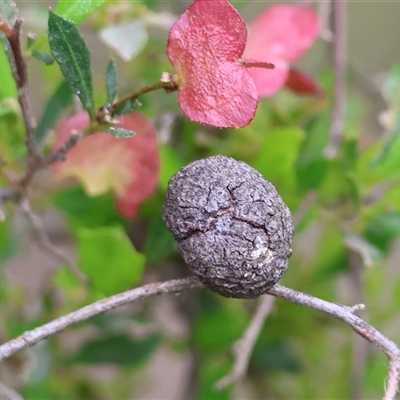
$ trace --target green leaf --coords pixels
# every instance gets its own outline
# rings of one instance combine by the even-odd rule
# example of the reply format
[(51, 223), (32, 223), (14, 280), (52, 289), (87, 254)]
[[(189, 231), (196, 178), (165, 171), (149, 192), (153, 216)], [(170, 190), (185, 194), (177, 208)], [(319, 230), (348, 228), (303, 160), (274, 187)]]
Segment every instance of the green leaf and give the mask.
[(9, 218), (4, 221), (0, 222), (0, 271), (3, 264), (10, 258), (14, 255), (19, 248), (20, 242), (14, 238), (12, 234), (11, 221)]
[(160, 214), (156, 214), (151, 217), (144, 253), (145, 253), (148, 263), (154, 263), (162, 261), (166, 259), (176, 251), (175, 245), (173, 237), (167, 228)]
[(135, 250), (124, 229), (118, 226), (93, 229), (82, 228), (77, 229), (79, 264), (82, 270), (91, 280), (93, 287), (107, 296), (117, 293), (132, 287), (140, 281), (144, 267), (145, 261), (145, 256)]
[(12, 75), (11, 69), (7, 55), (0, 42), (0, 74), (1, 78), (0, 91), (0, 100), (11, 97), (12, 98), (17, 98), (18, 95), (15, 82)]
[(298, 180), (300, 187), (304, 190), (309, 190), (317, 188), (324, 179), (328, 169), (329, 162), (324, 155), (323, 152), (328, 142), (329, 136), (329, 131), (327, 128), (329, 125), (329, 117), (326, 113), (317, 118), (315, 118), (310, 121), (306, 127), (307, 136), (304, 141), (300, 149), (300, 153), (295, 165)]
[(90, 53), (81, 34), (74, 23), (63, 18), (50, 10), (48, 23), (49, 31), (49, 43), (52, 55), (59, 65), (62, 73), (74, 92), (79, 97), (84, 108), (93, 116), (94, 102), (93, 97), (92, 76), (90, 68)]
[(400, 236), (400, 212), (385, 212), (383, 213), (375, 214), (372, 219), (371, 224), (377, 229), (384, 235), (393, 238)]
[(83, 345), (76, 355), (73, 356), (71, 361), (74, 363), (97, 364), (115, 364), (121, 366), (138, 366), (147, 360), (153, 353), (161, 342), (160, 335), (154, 334), (147, 338), (142, 340), (135, 340), (126, 335), (119, 334), (87, 342)]
[(36, 132), (36, 138), (39, 143), (44, 140), (49, 130), (53, 128), (61, 116), (64, 110), (73, 103), (73, 93), (68, 83), (64, 79), (50, 98), (47, 103), (43, 114), (38, 124)]
[(195, 341), (203, 352), (212, 353), (221, 350), (225, 350), (235, 342), (242, 334), (246, 326), (248, 321), (245, 315), (239, 312), (220, 309), (206, 313), (196, 320), (194, 326), (194, 333)]
[(206, 357), (202, 356), (203, 360), (201, 364), (200, 377), (199, 392), (196, 398), (198, 400), (228, 400), (232, 398), (233, 385), (229, 386), (221, 390), (217, 390), (215, 387), (215, 383), (231, 372), (232, 367), (232, 363), (228, 358), (213, 354)]
[[(304, 132), (296, 127), (285, 127), (278, 128), (268, 132), (264, 142), (260, 148), (254, 161), (253, 165), (263, 176), (274, 184), (281, 195), (288, 201), (288, 196), (293, 196), (297, 187), (297, 183), (295, 163), (299, 153), (299, 149), (304, 138)], [(293, 208), (296, 204), (287, 204)]]
[(134, 131), (127, 129), (115, 127), (109, 127), (108, 129), (107, 127), (107, 132), (111, 134), (114, 137), (118, 139), (124, 139), (133, 137), (136, 133)]
[(400, 157), (398, 156), (400, 151), (400, 118), (399, 116), (397, 123), (392, 132), (390, 137), (384, 147), (381, 153), (375, 160), (370, 163), (369, 168), (373, 173), (378, 175), (382, 179), (386, 179), (400, 176)]
[(296, 127), (284, 127), (269, 132), (254, 161), (253, 166), (274, 183), (293, 172), (293, 164), (298, 155), (299, 147), (304, 137), (304, 133)]
[(380, 212), (373, 215), (369, 224), (364, 234), (368, 241), (372, 243), (380, 249), (384, 251), (388, 250), (389, 247), (393, 240), (394, 239), (400, 236), (400, 212)]
[(126, 61), (129, 61), (137, 55), (144, 47), (148, 40), (147, 27), (145, 21), (142, 19), (135, 19), (135, 20), (108, 27), (107, 27), (100, 32), (100, 37), (103, 42), (115, 50), (122, 59)]
[(33, 50), (32, 55), (35, 58), (42, 63), (47, 66), (54, 64), (54, 58), (50, 55), (44, 52), (36, 50)]
[(281, 370), (291, 372), (299, 372), (301, 369), (301, 364), (300, 362), (290, 348), (287, 341), (281, 341), (283, 340), (275, 342), (259, 343), (254, 347), (250, 361), (251, 364), (260, 367), (269, 371), (279, 371)]
[(77, 277), (73, 274), (69, 268), (65, 267), (61, 268), (60, 268), (54, 273), (53, 278), (54, 283), (57, 287), (65, 289), (77, 288), (81, 288), (82, 284)]
[(101, 7), (105, 0), (60, 0), (58, 5), (55, 11), (60, 15), (70, 20), (79, 25), (82, 22), (91, 14), (96, 10)]
[(168, 183), (171, 177), (187, 164), (186, 160), (182, 156), (182, 154), (173, 149), (171, 146), (160, 144), (159, 149), (161, 164), (160, 172), (159, 181), (160, 186), (165, 190), (167, 189)]
[(116, 98), (118, 82), (118, 77), (116, 63), (114, 59), (111, 59), (108, 65), (107, 72), (107, 102), (108, 104), (112, 104)]
[(52, 204), (57, 208), (62, 210), (66, 213), (73, 225), (81, 227), (92, 228), (100, 227), (108, 225), (114, 225), (123, 221), (122, 217), (118, 213), (115, 206), (115, 202), (111, 193), (107, 193), (99, 196), (92, 197), (88, 196), (80, 186), (75, 186), (56, 192), (52, 198)]
[(113, 116), (117, 116), (130, 113), (133, 111), (138, 109), (139, 107), (140, 109), (141, 103), (136, 99), (134, 100), (129, 100), (118, 107), (117, 108), (113, 114)]

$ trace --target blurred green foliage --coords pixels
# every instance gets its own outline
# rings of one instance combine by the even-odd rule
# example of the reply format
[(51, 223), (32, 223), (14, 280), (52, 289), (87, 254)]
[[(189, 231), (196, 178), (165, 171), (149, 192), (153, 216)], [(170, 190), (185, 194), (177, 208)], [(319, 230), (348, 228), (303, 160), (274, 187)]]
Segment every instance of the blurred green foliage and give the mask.
[[(191, 160), (218, 153), (242, 159), (252, 165), (274, 184), (295, 215), (296, 230), (290, 267), (281, 283), (334, 302), (349, 304), (362, 301), (366, 303), (369, 320), (383, 331), (399, 332), (400, 271), (388, 267), (400, 230), (400, 63), (392, 68), (382, 90), (388, 103), (384, 134), (371, 137), (365, 123), (366, 110), (357, 94), (350, 91), (345, 135), (335, 158), (327, 158), (324, 151), (329, 139), (332, 86), (332, 68), (327, 64), (318, 77), (326, 92), (326, 98), (298, 97), (285, 91), (261, 101), (255, 120), (241, 130), (218, 130), (193, 124), (180, 114), (174, 94), (152, 93), (142, 99), (142, 111), (153, 118), (160, 133), (161, 172), (156, 193), (143, 204), (139, 216), (133, 221), (125, 220), (118, 214), (111, 193), (91, 198), (78, 186), (47, 188), (31, 200), (37, 208), (56, 208), (65, 218), (67, 232), (76, 246), (79, 265), (90, 281), (84, 286), (62, 262), (33, 295), (4, 274), (9, 258), (22, 253), (26, 239), (20, 234), (15, 207), (6, 205), (6, 220), (0, 223), (0, 343), (98, 299), (139, 285), (148, 278), (162, 280), (189, 275), (161, 218), (162, 203), (169, 178)], [(194, 370), (182, 375), (181, 387), (188, 385), (189, 373), (193, 374), (191, 392), (196, 399), (235, 399), (232, 388), (217, 392), (213, 384), (232, 369), (231, 347), (247, 327), (257, 302), (223, 299), (214, 294), (194, 291), (187, 295), (169, 299), (187, 331), (173, 338), (157, 317), (164, 297), (97, 317), (5, 361), (3, 366), (17, 376), (15, 387), (27, 399), (81, 399), (134, 398), (145, 392), (150, 384), (142, 379), (160, 348), (179, 356), (197, 354)], [(276, 300), (273, 313), (267, 319), (253, 352), (246, 381), (251, 398), (322, 399), (352, 398), (351, 374), (354, 335), (348, 327), (314, 311)], [(124, 63), (110, 50), (108, 54), (118, 61), (109, 68), (108, 77), (93, 72), (94, 98), (91, 92), (90, 60), (74, 59), (73, 53), (86, 54), (86, 46), (74, 24), (68, 25), (74, 37), (57, 36), (57, 14), (50, 13), (53, 19), (53, 56), (59, 45), (71, 53), (72, 67), (63, 74), (88, 84), (84, 100), (87, 109), (93, 111), (97, 99), (114, 98), (117, 84), (116, 70), (118, 66), (120, 88), (123, 93), (158, 79), (162, 71), (172, 72), (165, 54), (166, 29), (149, 25), (149, 41), (144, 50), (132, 61)], [(16, 100), (17, 93), (5, 49), (0, 45), (0, 139), (1, 187), (12, 185), (14, 175), (22, 172), (25, 149), (21, 116)], [(61, 0), (54, 11), (61, 15), (95, 33), (113, 19), (146, 18), (150, 13), (161, 18), (164, 11), (177, 11), (163, 1), (99, 1)], [(54, 126), (61, 116), (71, 112), (73, 95), (57, 66), (39, 65), (35, 59), (29, 59), (29, 66), (35, 63), (44, 82), (43, 93), (49, 99), (39, 106), (37, 138), (49, 153)], [(369, 349), (362, 375), (362, 398), (381, 397), (386, 371), (386, 358), (375, 349)], [(39, 30), (32, 50), (48, 52), (47, 32)], [(361, 281), (355, 281), (354, 253), (362, 259)], [(105, 381), (96, 377), (96, 367), (106, 365), (111, 371)], [(36, 305), (34, 316), (26, 312), (33, 297)], [(31, 10), (22, 6), (22, 16)], [(175, 319), (167, 315), (170, 324), (175, 324)], [(101, 68), (106, 72), (108, 59)]]

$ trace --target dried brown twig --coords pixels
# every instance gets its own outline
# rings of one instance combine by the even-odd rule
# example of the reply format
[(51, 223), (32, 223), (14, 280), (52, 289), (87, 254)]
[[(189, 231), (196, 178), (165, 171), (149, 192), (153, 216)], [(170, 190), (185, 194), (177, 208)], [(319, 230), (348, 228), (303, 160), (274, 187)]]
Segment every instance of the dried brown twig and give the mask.
[[(124, 292), (115, 295), (96, 302), (52, 321), (31, 331), (27, 331), (20, 336), (7, 342), (0, 346), (0, 361), (19, 351), (61, 331), (72, 325), (86, 320), (94, 316), (134, 301), (141, 300), (163, 293), (180, 293), (181, 291), (204, 287), (197, 277), (182, 279), (150, 284)], [(265, 293), (278, 298), (284, 299), (301, 306), (316, 309), (344, 322), (352, 327), (355, 332), (380, 349), (389, 357), (389, 363), (384, 400), (394, 400), (399, 387), (400, 369), (400, 348), (376, 329), (354, 314), (364, 306), (358, 305), (351, 307), (329, 302), (295, 290), (276, 284)]]
[(39, 171), (55, 162), (63, 161), (67, 152), (82, 138), (81, 134), (72, 135), (60, 148), (60, 149), (49, 157), (45, 158), (37, 145), (36, 138), (36, 121), (33, 115), (29, 96), (28, 79), (28, 71), (27, 64), (22, 51), (20, 39), (22, 20), (18, 17), (12, 27), (0, 16), (0, 29), (4, 34), (9, 43), (13, 58), (9, 60), (17, 87), (19, 103), (25, 128), (25, 140), (28, 154), (26, 171), (24, 175), (20, 180), (18, 185), (0, 198), (1, 201), (9, 201), (20, 202), (26, 197), (26, 193), (33, 180)]
[[(36, 142), (36, 122), (32, 112), (28, 87), (28, 73), (27, 64), (21, 49), (20, 38), (22, 21), (19, 17), (11, 27), (0, 15), (0, 29), (4, 34), (9, 43), (12, 55), (9, 61), (12, 68), (13, 76), (17, 86), (18, 94), (18, 101), (20, 106), (25, 128), (25, 139), (28, 155), (25, 173), (14, 188), (5, 189), (1, 188), (0, 193), (0, 203), (7, 201), (11, 201), (19, 204), (22, 211), (34, 229), (38, 237), (41, 247), (69, 266), (71, 270), (78, 278), (82, 282), (88, 281), (84, 275), (74, 263), (52, 244), (40, 219), (32, 210), (27, 199), (27, 192), (35, 177), (40, 170), (47, 167), (56, 162), (65, 160), (66, 154), (83, 136), (81, 133), (75, 133), (54, 153), (45, 159)], [(5, 217), (5, 213), (1, 211), (0, 219)]]

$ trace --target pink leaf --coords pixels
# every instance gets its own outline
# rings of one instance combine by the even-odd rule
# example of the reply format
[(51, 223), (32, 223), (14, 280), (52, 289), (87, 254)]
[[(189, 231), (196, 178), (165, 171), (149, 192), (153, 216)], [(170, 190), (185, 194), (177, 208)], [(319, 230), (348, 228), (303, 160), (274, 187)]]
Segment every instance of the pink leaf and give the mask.
[(285, 83), (288, 76), (289, 64), (296, 60), (310, 47), (317, 37), (319, 30), (319, 22), (317, 14), (311, 9), (286, 4), (280, 4), (265, 9), (253, 22), (250, 26), (248, 39), (246, 49), (244, 53), (245, 58), (267, 61), (276, 65), (274, 70), (253, 69), (249, 70), (255, 81), (260, 96), (270, 96), (282, 87)]
[(178, 92), (178, 101), (182, 110), (192, 121), (217, 127), (242, 127), (247, 125), (254, 117), (258, 103), (258, 93), (254, 82), (248, 70), (242, 65), (240, 60), (245, 47), (247, 34), (245, 23), (232, 5), (226, 0), (197, 0), (185, 11), (173, 26), (170, 32), (167, 45), (167, 53), (172, 64), (177, 70), (179, 87)]
[(285, 86), (293, 92), (300, 95), (306, 95), (323, 96), (324, 93), (322, 89), (312, 77), (296, 69), (292, 68), (289, 71), (288, 77), (286, 81)]
[[(126, 139), (116, 139), (111, 134), (104, 132), (98, 132), (86, 137), (68, 152), (66, 161), (54, 164), (51, 169), (58, 178), (74, 177), (80, 181), (88, 194), (93, 196), (102, 194), (110, 190), (115, 194), (118, 209), (123, 216), (130, 218), (135, 216), (141, 203), (153, 192), (156, 186), (160, 167), (160, 163), (155, 130), (151, 123), (138, 110), (129, 114), (118, 117), (119, 121), (115, 126), (137, 132), (134, 137)], [(61, 122), (57, 128), (58, 136), (53, 151), (57, 150), (70, 136), (73, 130), (81, 131), (87, 127), (89, 123), (88, 113), (80, 113)]]

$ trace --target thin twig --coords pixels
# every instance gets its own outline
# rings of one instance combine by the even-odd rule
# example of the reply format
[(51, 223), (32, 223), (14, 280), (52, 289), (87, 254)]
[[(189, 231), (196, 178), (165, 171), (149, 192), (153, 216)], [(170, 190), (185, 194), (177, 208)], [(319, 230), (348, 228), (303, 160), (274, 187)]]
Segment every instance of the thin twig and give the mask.
[(254, 347), (262, 327), (266, 319), (270, 313), (275, 299), (271, 296), (266, 295), (262, 297), (261, 301), (254, 315), (252, 320), (241, 339), (235, 343), (234, 348), (235, 361), (233, 369), (230, 373), (215, 384), (215, 389), (220, 390), (238, 381), (246, 375), (250, 358)]
[(11, 199), (18, 201), (23, 197), (23, 194), (33, 179), (37, 171), (43, 163), (43, 158), (37, 146), (35, 135), (36, 133), (36, 122), (33, 115), (29, 97), (28, 78), (28, 71), (26, 61), (22, 51), (20, 38), (22, 22), (22, 18), (17, 18), (12, 29), (4, 29), (10, 27), (2, 19), (2, 31), (4, 32), (9, 43), (13, 58), (9, 60), (17, 87), (18, 95), (18, 101), (20, 106), (25, 128), (25, 140), (28, 152), (27, 169), (19, 185), (19, 190), (16, 191)]
[[(137, 300), (142, 300), (146, 298), (165, 293), (178, 293), (186, 290), (204, 287), (197, 277), (182, 279), (150, 284), (109, 297), (77, 310), (50, 322), (31, 331), (27, 331), (20, 336), (0, 346), (0, 361), (25, 348), (31, 346), (48, 337), (55, 334), (72, 325), (86, 320), (96, 315)], [(316, 309), (344, 322), (352, 327), (354, 331), (379, 348), (389, 357), (389, 363), (386, 389), (383, 400), (394, 400), (399, 387), (400, 369), (400, 348), (393, 342), (376, 329), (367, 323), (355, 314), (351, 307), (329, 302), (295, 290), (276, 284), (265, 293), (278, 298), (284, 299), (301, 306)]]
[(23, 398), (19, 393), (12, 389), (6, 386), (5, 384), (0, 381), (0, 399), (3, 400), (23, 400)]
[(129, 101), (137, 100), (139, 96), (160, 89), (165, 89), (168, 93), (174, 91), (178, 90), (177, 76), (164, 72), (161, 77), (160, 80), (153, 83), (145, 86), (126, 95), (118, 100), (112, 104), (107, 105), (100, 108), (97, 112), (95, 117), (98, 124), (100, 125), (109, 123), (113, 116), (117, 108), (121, 106)]
[(17, 85), (18, 95), (18, 100), (21, 110), (26, 131), (26, 141), (28, 152), (28, 164), (35, 164), (41, 161), (42, 157), (38, 150), (35, 137), (36, 127), (36, 122), (32, 112), (29, 96), (28, 87), (28, 76), (27, 65), (21, 49), (20, 36), (22, 23), (22, 19), (17, 18), (10, 35), (6, 36), (9, 42), (14, 57), (16, 76), (14, 76)]
[(180, 293), (181, 291), (204, 287), (197, 278), (185, 278), (187, 279), (172, 280), (164, 282), (154, 283), (120, 293), (110, 297), (103, 299), (52, 321), (31, 331), (27, 331), (18, 337), (0, 346), (0, 360), (7, 358), (18, 351), (33, 345), (46, 338), (59, 332), (72, 325), (86, 320), (94, 316), (134, 301), (141, 300), (161, 294), (168, 293)]
[(293, 222), (294, 226), (296, 226), (301, 222), (316, 200), (317, 198), (317, 192), (315, 191), (309, 191), (304, 197), (296, 212), (293, 216)]
[(51, 242), (50, 238), (47, 234), (43, 223), (39, 216), (34, 213), (28, 201), (26, 199), (20, 205), (21, 209), (34, 230), (36, 234), (38, 239), (38, 243), (40, 247), (51, 254), (55, 257), (62, 263), (67, 265), (70, 270), (81, 283), (87, 283), (88, 279), (86, 275), (82, 273), (82, 272), (73, 260), (72, 260)]
[(334, 86), (330, 133), (330, 141), (325, 150), (326, 157), (335, 157), (342, 138), (345, 125), (346, 105), (346, 85), (347, 63), (347, 0), (332, 0), (332, 28), (333, 33), (332, 44), (333, 56), (334, 78)]
[(84, 136), (82, 132), (77, 131), (73, 131), (71, 135), (61, 146), (57, 151), (52, 154), (47, 158), (46, 158), (44, 163), (47, 167), (48, 166), (54, 163), (59, 162), (65, 161), (68, 151), (74, 147)]

